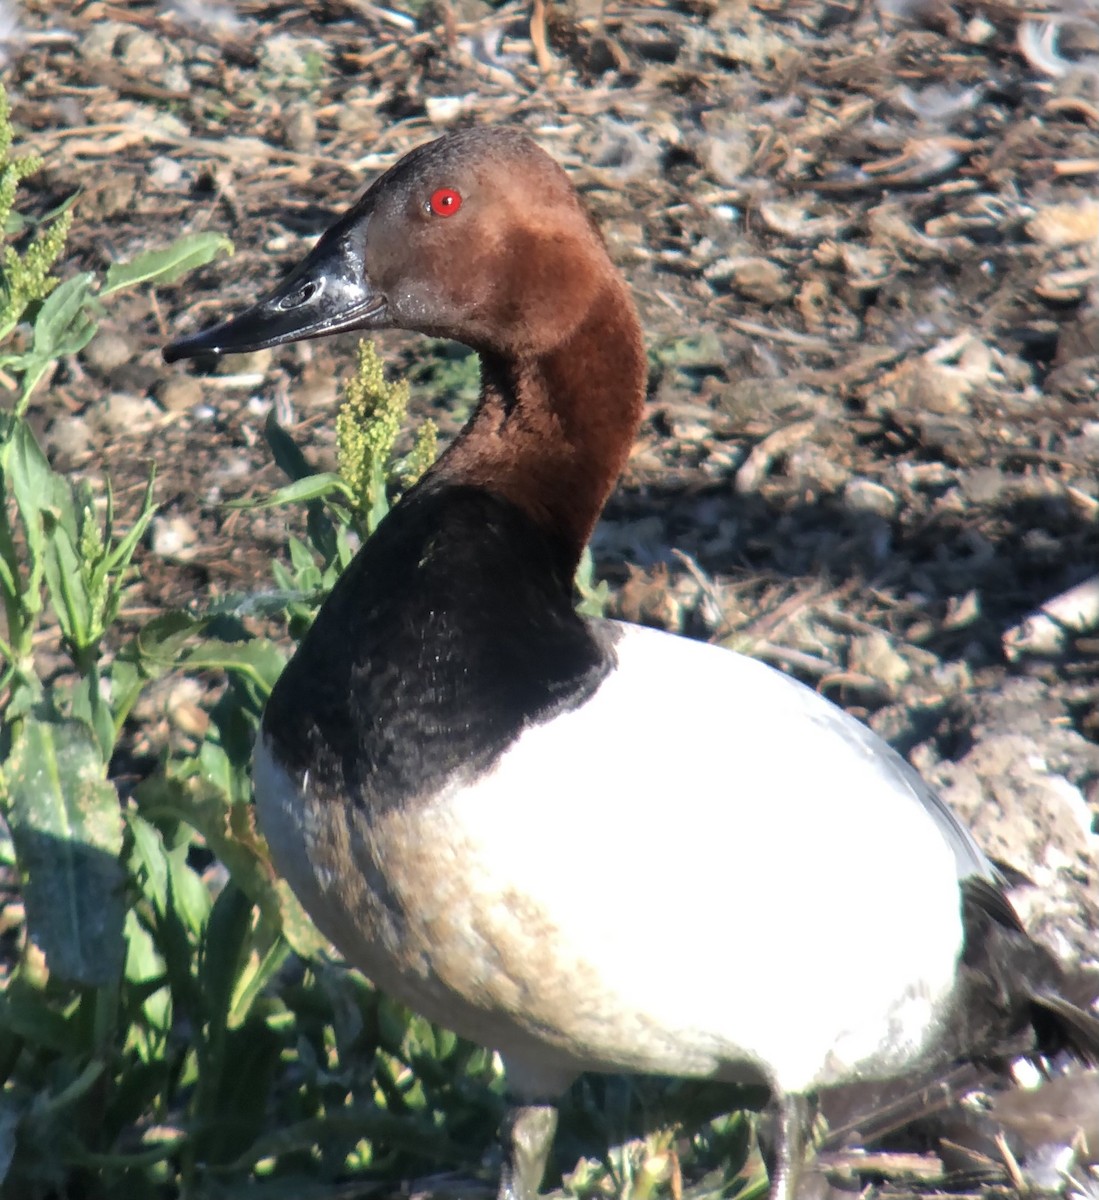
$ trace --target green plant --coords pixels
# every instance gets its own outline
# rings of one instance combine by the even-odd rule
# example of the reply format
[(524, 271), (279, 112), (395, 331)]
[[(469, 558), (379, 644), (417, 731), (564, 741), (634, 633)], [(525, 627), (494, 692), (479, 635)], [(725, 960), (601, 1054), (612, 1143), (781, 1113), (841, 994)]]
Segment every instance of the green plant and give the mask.
[[(33, 394), (61, 357), (81, 350), (95, 334), (102, 299), (126, 287), (169, 280), (228, 245), (222, 237), (203, 235), (110, 269), (102, 280), (87, 272), (61, 282), (51, 273), (62, 252), (74, 211), (69, 203), (37, 224), (20, 218), (15, 208), (19, 185), (42, 165), (35, 157), (14, 155), (6, 94), (0, 90), (0, 224), (8, 234), (0, 261), (0, 366), (19, 383), (12, 409), (0, 414), (0, 806), (4, 821), (0, 858), (21, 880), (27, 939), (0, 1003), (0, 1069), (5, 1085), (0, 1110), (0, 1178), (30, 1196), (102, 1149), (105, 1101), (121, 1039), (150, 1044), (151, 1028), (132, 1018), (137, 1010), (156, 1015), (155, 990), (140, 974), (142, 954), (127, 891), (135, 877), (126, 871), (133, 848), (127, 818), (108, 768), (121, 729), (143, 683), (132, 661), (110, 655), (105, 643), (118, 614), (134, 554), (153, 513), (152, 475), (135, 521), (124, 531), (118, 529), (109, 482), (102, 493), (54, 472), (24, 417)], [(68, 665), (43, 675), (35, 654), (36, 640), (55, 628)], [(34, 1152), (49, 1144), (49, 1158)]]
[(374, 344), (360, 341), (355, 372), (348, 382), (337, 420), (338, 472), (314, 472), (301, 449), (271, 415), (264, 430), (275, 461), (291, 482), (263, 498), (234, 502), (234, 507), (259, 508), (305, 504), (307, 513), (306, 540), (290, 535), (287, 543), (288, 563), (273, 562), (276, 590), (244, 601), (244, 608), (254, 611), (258, 602), (267, 612), (285, 610), (292, 636), (300, 636), (363, 540), (371, 535), (399, 495), (417, 480), (436, 457), (436, 427), (430, 419), (420, 425), (410, 452), (400, 459), (393, 456), (406, 416), (410, 390), (407, 381), (387, 382)]
[[(183, 1197), (319, 1198), (348, 1175), (389, 1185), (448, 1167), (475, 1174), (503, 1111), (503, 1079), (495, 1056), (415, 1017), (328, 958), (325, 944), (271, 865), (251, 805), (250, 757), (264, 703), (285, 662), (285, 649), (255, 631), (254, 618), (273, 616), (299, 635), (360, 543), (434, 457), (434, 427), (425, 422), (404, 459), (394, 456), (408, 401), (408, 386), (386, 383), (373, 348), (364, 346), (338, 422), (339, 473), (315, 474), (290, 434), (269, 420), (267, 440), (289, 483), (259, 503), (305, 505), (305, 534), (290, 540), (273, 589), (225, 601), (206, 613), (166, 612), (124, 637), (118, 619), (136, 553), (153, 512), (152, 478), (132, 523), (122, 529), (109, 487), (72, 482), (53, 470), (25, 419), (26, 407), (60, 356), (80, 350), (94, 334), (101, 301), (120, 287), (163, 282), (224, 248), (218, 237), (189, 239), (96, 276), (53, 277), (75, 210), (65, 205), (36, 224), (15, 219), (18, 184), (35, 166), (10, 154), (11, 134), (0, 95), (0, 207), (9, 236), (0, 267), (0, 364), (19, 384), (12, 410), (0, 416), (0, 879), (18, 877), (26, 931), (0, 1001), (0, 1195), (20, 1200)], [(587, 1157), (573, 1184), (580, 1195), (604, 1195), (628, 1178), (636, 1195), (667, 1194), (667, 1131), (681, 1120), (703, 1128), (690, 1144), (691, 1158), (721, 1196), (740, 1186), (742, 1120), (710, 1117), (729, 1108), (729, 1094), (687, 1102), (683, 1085), (597, 1080), (578, 1084), (563, 1111), (562, 1167)], [(130, 758), (130, 717), (143, 690), (170, 672), (197, 675), (212, 689), (206, 728), (149, 762)], [(602, 612), (608, 588), (594, 581), (590, 557), (582, 566), (579, 590), (587, 612)], [(472, 396), (472, 356), (444, 361), (460, 399)], [(44, 668), (37, 651), (44, 634), (62, 646), (63, 666)], [(595, 1161), (607, 1142), (629, 1142), (635, 1149)], [(637, 1128), (657, 1128), (637, 1151)]]

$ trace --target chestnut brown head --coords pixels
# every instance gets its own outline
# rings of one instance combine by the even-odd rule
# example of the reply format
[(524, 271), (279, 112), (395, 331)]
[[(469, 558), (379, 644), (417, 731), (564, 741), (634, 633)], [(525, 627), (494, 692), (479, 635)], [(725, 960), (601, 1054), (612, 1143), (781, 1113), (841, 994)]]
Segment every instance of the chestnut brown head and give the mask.
[(541, 354), (566, 340), (582, 319), (613, 269), (598, 233), (564, 171), (526, 136), (516, 130), (488, 127), (448, 135), (411, 152), (377, 180), (360, 200), (324, 234), (312, 251), (273, 292), (231, 320), (166, 347), (167, 361), (204, 354), (242, 352), (342, 331), (401, 328), (458, 340), (476, 349), (512, 358)]

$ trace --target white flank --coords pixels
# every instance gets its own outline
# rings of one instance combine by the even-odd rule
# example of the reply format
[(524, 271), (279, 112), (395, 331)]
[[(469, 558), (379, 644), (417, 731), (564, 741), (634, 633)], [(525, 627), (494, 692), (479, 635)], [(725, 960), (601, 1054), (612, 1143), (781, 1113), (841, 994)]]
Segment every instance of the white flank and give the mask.
[(354, 818), (327, 843), (370, 847), (386, 883), (384, 897), (366, 866), (346, 880), (312, 853), (317, 812), (260, 746), (255, 777), (263, 827), (280, 865), (320, 925), (352, 961), (426, 1014), (502, 1051), (530, 1094), (549, 1091), (580, 1066), (740, 1078), (762, 1075), (791, 1093), (856, 1077), (894, 1074), (919, 1056), (932, 1036), (954, 976), (962, 935), (955, 849), (941, 815), (919, 800), (899, 759), (855, 722), (810, 690), (760, 662), (724, 650), (634, 626), (620, 626), (616, 669), (583, 707), (525, 732), (490, 773), (392, 816)]

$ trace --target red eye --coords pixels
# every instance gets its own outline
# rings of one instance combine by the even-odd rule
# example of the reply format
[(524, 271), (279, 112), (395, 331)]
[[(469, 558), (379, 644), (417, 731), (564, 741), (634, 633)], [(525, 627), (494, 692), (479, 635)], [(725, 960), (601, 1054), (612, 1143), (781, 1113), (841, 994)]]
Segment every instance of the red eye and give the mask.
[(461, 208), (462, 199), (459, 193), (451, 188), (440, 188), (432, 194), (429, 204), (431, 212), (440, 217), (452, 216)]

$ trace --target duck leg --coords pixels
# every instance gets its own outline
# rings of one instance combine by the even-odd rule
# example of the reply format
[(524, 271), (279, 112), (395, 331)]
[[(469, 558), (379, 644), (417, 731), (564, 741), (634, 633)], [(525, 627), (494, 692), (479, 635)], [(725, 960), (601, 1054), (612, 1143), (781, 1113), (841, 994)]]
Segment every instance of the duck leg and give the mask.
[(500, 1135), (504, 1150), (504, 1157), (497, 1200), (537, 1200), (557, 1124), (558, 1112), (555, 1105), (517, 1105), (510, 1107), (501, 1126)]
[(804, 1155), (806, 1135), (809, 1125), (810, 1106), (808, 1098), (803, 1094), (778, 1095), (771, 1103), (773, 1122), (769, 1146), (764, 1153), (769, 1179), (769, 1200), (796, 1200), (799, 1174)]

